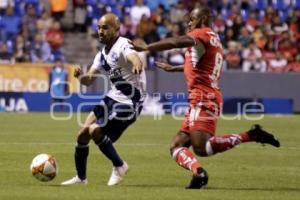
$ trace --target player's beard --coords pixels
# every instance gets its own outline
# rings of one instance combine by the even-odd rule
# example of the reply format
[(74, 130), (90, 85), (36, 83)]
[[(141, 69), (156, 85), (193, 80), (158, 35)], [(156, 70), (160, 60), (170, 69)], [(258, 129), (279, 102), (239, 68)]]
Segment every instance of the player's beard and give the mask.
[(98, 39), (100, 43), (105, 43), (105, 37), (104, 36), (100, 36), (99, 34)]

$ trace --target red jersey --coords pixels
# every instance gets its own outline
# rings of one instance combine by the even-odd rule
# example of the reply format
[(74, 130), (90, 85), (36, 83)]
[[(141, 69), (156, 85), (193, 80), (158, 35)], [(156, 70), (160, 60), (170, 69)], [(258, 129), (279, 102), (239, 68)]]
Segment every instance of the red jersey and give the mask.
[[(184, 71), (187, 81), (188, 90), (189, 96), (189, 100), (196, 100), (203, 97), (203, 93), (207, 95), (209, 93), (213, 93), (214, 96), (217, 96), (217, 99), (221, 99), (221, 95), (218, 84), (223, 61), (223, 48), (219, 38), (218, 34), (212, 31), (212, 29), (207, 27), (208, 28), (201, 28), (195, 29), (187, 34), (195, 40), (195, 44), (193, 47), (189, 47), (186, 52), (185, 57)], [(200, 50), (204, 45), (205, 51), (201, 57)]]

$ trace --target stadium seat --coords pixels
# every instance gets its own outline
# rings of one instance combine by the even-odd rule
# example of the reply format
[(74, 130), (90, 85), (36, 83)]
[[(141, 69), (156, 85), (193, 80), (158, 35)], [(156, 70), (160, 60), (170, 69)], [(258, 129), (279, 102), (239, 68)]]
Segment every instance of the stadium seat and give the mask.
[(243, 9), (242, 11), (241, 9), (241, 15), (244, 21), (248, 19), (249, 13), (249, 11)]
[(28, 4), (34, 4), (38, 5), (39, 4), (39, 0), (25, 0), (25, 3)]
[(123, 7), (132, 7), (134, 5), (135, 1), (136, 0), (119, 0), (119, 2), (123, 5), (125, 6)]
[(121, 10), (116, 6), (111, 6), (111, 9), (112, 13), (113, 13), (118, 16), (121, 21), (122, 21), (123, 17), (122, 10)]
[(22, 16), (26, 13), (25, 12), (24, 8), (25, 4), (23, 0), (15, 0), (15, 2), (14, 11), (17, 16)]
[(257, 9), (261, 10), (265, 10), (267, 6), (267, 1), (265, 0), (254, 0), (254, 7)]
[(97, 2), (105, 5), (108, 6), (113, 6), (117, 5), (118, 1), (117, 3), (117, 0), (100, 0)]
[(281, 19), (281, 21), (286, 21), (287, 20), (289, 16), (289, 12), (287, 11), (279, 11), (279, 15)]
[(293, 7), (298, 8), (300, 8), (300, 0), (293, 0)]
[(86, 4), (89, 5), (93, 6), (98, 4), (96, 3), (99, 1), (95, 0), (86, 0)]
[(278, 10), (282, 10), (280, 11), (284, 10), (287, 10), (289, 8), (290, 4), (291, 3), (286, 2), (286, 0), (272, 0), (272, 4), (275, 9)]
[(259, 20), (262, 21), (265, 15), (265, 11), (264, 10), (260, 10), (258, 16)]

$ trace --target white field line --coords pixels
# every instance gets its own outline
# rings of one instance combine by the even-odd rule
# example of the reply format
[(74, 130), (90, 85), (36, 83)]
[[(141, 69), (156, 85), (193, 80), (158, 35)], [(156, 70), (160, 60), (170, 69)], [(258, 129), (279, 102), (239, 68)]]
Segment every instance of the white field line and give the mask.
[[(0, 142), (0, 146), (19, 145), (47, 145), (52, 146), (63, 145), (75, 145), (75, 143), (67, 142), (69, 143), (63, 142)], [(164, 146), (168, 147), (169, 145), (170, 144), (154, 143), (119, 143), (115, 145), (118, 146), (140, 146), (138, 147)], [(247, 145), (247, 146), (240, 145), (235, 148), (248, 148), (255, 149), (253, 148), (263, 147), (263, 146), (258, 144), (258, 147), (250, 146)], [(298, 150), (300, 150), (300, 147), (288, 147), (282, 146), (278, 149)]]

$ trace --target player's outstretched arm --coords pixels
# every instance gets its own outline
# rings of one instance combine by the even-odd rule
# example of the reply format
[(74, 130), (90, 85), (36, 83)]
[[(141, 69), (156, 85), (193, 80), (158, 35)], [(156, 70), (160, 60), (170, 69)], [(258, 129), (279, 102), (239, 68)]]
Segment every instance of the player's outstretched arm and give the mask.
[(145, 44), (137, 44), (133, 42), (130, 43), (134, 46), (132, 48), (137, 51), (149, 51), (154, 52), (167, 50), (175, 48), (184, 48), (193, 46), (195, 43), (194, 39), (187, 35), (183, 35), (185, 36), (173, 37), (164, 39), (157, 42), (152, 43), (147, 45)]
[(85, 74), (84, 74), (82, 69), (80, 68), (82, 67), (76, 67), (74, 73), (74, 77), (75, 77), (79, 80), (80, 84), (88, 86), (92, 84), (96, 78), (95, 74), (99, 73), (98, 72), (98, 70), (92, 68)]
[(132, 72), (135, 74), (140, 74), (142, 72), (143, 68), (143, 64), (140, 58), (137, 54), (138, 53), (131, 53), (127, 55), (127, 60), (132, 63)]
[(184, 68), (183, 69), (183, 65), (172, 66), (172, 65), (166, 63), (160, 62), (155, 62), (157, 67), (164, 70), (164, 71), (169, 72), (182, 72)]

